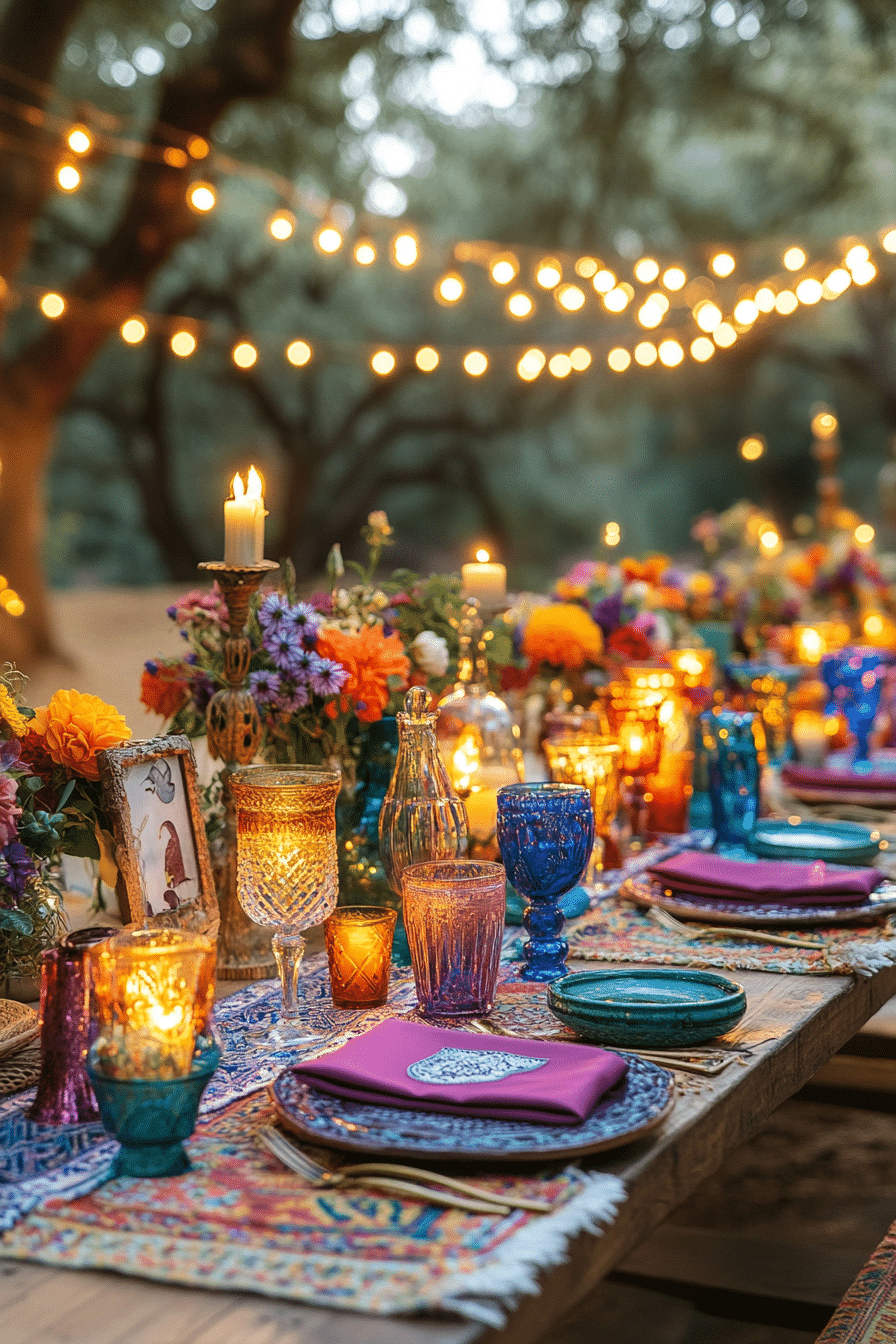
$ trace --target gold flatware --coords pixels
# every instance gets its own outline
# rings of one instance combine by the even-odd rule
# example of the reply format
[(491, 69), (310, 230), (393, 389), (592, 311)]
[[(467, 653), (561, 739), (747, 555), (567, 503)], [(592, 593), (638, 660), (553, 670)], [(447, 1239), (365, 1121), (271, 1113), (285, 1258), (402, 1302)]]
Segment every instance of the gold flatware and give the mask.
[[(738, 1056), (734, 1053), (723, 1055), (715, 1048), (701, 1058), (700, 1053), (693, 1050), (646, 1051), (624, 1047), (619, 1047), (624, 1053), (633, 1054), (647, 1061), (666, 1067), (703, 1076), (714, 1076), (720, 1073)], [(519, 1039), (544, 1039), (548, 1037), (524, 1035), (481, 1019), (472, 1019), (467, 1025), (484, 1033)]]
[(817, 951), (825, 951), (825, 944), (819, 941), (793, 936), (773, 934), (763, 930), (724, 926), (709, 926), (682, 922), (666, 910), (657, 906), (651, 906), (646, 910), (647, 915), (654, 923), (668, 931), (691, 940), (713, 939), (718, 937), (740, 939), (748, 941), (769, 943), (775, 945), (796, 947)]

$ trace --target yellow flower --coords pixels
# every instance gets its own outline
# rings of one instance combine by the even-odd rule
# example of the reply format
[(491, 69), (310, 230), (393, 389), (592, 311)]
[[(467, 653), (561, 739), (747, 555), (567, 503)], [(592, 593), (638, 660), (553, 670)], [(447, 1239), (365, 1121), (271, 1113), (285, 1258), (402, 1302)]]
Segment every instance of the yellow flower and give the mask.
[(131, 731), (118, 711), (95, 696), (72, 690), (57, 690), (47, 706), (37, 709), (31, 727), (43, 738), (47, 750), (53, 761), (74, 773), (98, 781), (99, 773), (96, 758), (97, 751), (120, 743), (131, 738)]
[(521, 650), (532, 661), (570, 668), (578, 668), (589, 662), (596, 662), (602, 651), (603, 641), (600, 629), (583, 608), (573, 604), (558, 603), (534, 608), (525, 629)]
[(0, 683), (0, 717), (9, 727), (16, 737), (22, 737), (29, 731), (28, 721), (21, 715), (9, 690)]

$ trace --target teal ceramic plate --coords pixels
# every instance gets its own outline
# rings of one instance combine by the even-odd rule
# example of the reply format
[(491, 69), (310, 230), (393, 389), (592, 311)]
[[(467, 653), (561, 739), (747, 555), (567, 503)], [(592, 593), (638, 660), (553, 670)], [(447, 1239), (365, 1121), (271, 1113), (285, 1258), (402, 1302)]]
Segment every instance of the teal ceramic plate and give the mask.
[(579, 1034), (598, 1043), (625, 1048), (668, 1048), (692, 1045), (715, 1038), (734, 1027), (746, 1011), (746, 995), (740, 984), (712, 972), (687, 968), (610, 968), (572, 974), (550, 984), (547, 1002), (556, 1017)]
[(799, 819), (792, 822), (788, 820), (762, 820), (758, 822), (749, 842), (750, 848), (761, 857), (799, 862), (819, 859), (838, 864), (860, 865), (872, 862), (879, 852), (880, 832), (853, 823)]

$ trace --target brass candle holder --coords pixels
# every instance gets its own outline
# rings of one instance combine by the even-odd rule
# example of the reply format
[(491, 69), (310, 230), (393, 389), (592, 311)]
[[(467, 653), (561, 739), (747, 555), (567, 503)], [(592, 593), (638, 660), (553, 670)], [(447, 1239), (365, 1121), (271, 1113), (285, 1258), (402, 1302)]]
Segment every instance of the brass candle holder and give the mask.
[(266, 575), (279, 567), (274, 561), (263, 560), (253, 566), (234, 566), (218, 561), (200, 563), (199, 569), (217, 581), (228, 609), (228, 633), (223, 650), (226, 685), (215, 693), (206, 710), (207, 738), (211, 757), (225, 762), (221, 774), (224, 823), (211, 854), (220, 914), (217, 972), (222, 979), (263, 979), (277, 976), (277, 967), (271, 945), (272, 932), (248, 919), (237, 897), (237, 860), (236, 811), (229, 782), (233, 768), (252, 763), (261, 741), (262, 727), (258, 709), (247, 683), (252, 646), (245, 633), (250, 599)]

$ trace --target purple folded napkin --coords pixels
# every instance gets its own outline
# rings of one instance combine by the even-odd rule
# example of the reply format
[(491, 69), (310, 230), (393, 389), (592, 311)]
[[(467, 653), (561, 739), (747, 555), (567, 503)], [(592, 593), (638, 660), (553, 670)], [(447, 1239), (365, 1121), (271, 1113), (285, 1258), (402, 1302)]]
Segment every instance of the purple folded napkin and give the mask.
[(832, 789), (846, 793), (852, 791), (869, 792), (889, 792), (896, 795), (896, 774), (892, 771), (876, 771), (872, 769), (866, 772), (840, 768), (814, 767), (786, 763), (781, 770), (781, 778), (785, 784), (818, 789)]
[(589, 1046), (502, 1038), (490, 1039), (480, 1034), (394, 1020), (380, 1024), (327, 1055), (295, 1066), (296, 1077), (321, 1091), (354, 1101), (459, 1115), (569, 1125), (581, 1122), (594, 1108), (599, 1099), (626, 1073), (627, 1063), (620, 1055)]
[(649, 874), (673, 892), (723, 900), (786, 905), (854, 905), (863, 903), (884, 878), (876, 869), (827, 866), (822, 862), (808, 863), (768, 860), (752, 862), (690, 851), (681, 853), (650, 868)]

